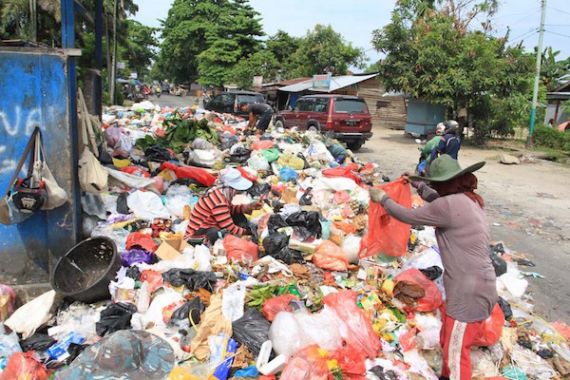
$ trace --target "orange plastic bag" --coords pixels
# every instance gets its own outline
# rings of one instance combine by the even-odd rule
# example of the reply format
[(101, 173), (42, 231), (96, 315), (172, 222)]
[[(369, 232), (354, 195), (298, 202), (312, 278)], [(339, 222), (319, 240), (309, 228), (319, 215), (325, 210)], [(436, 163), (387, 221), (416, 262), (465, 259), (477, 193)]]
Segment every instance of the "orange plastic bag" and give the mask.
[(140, 281), (143, 282), (147, 282), (149, 291), (151, 294), (153, 293), (159, 288), (163, 285), (163, 279), (162, 274), (156, 271), (152, 270), (145, 270), (141, 272)]
[(365, 362), (366, 356), (358, 347), (354, 347), (348, 344), (330, 354), (331, 358), (337, 361), (338, 365), (340, 367), (343, 377), (341, 378), (348, 380), (365, 380), (366, 368)]
[(274, 145), (272, 141), (270, 140), (257, 140), (259, 141), (255, 141), (251, 146), (252, 149), (255, 150), (260, 150), (269, 149), (273, 147)]
[(415, 311), (422, 312), (430, 312), (435, 310), (443, 304), (442, 294), (433, 281), (432, 281), (416, 268), (412, 268), (400, 273), (395, 279), (396, 284), (402, 281), (409, 282), (417, 285), (424, 289), (424, 297), (418, 300), (417, 304), (414, 309)]
[[(407, 246), (409, 238), (411, 226), (399, 221), (387, 214), (383, 207), (378, 203), (370, 202), (368, 214), (368, 231), (366, 237), (362, 239), (360, 254), (360, 258), (382, 254), (394, 257), (402, 257), (407, 251)], [(401, 178), (393, 182), (380, 186), (393, 201), (407, 208), (411, 208), (411, 194), (410, 187)]]
[(552, 325), (557, 331), (560, 334), (567, 340), (570, 341), (570, 326), (565, 323), (561, 321), (557, 321), (553, 323), (552, 324)]
[(377, 357), (381, 345), (380, 340), (374, 331), (370, 322), (366, 317), (362, 310), (357, 307), (357, 294), (353, 291), (343, 290), (336, 293), (332, 293), (324, 297), (324, 304), (333, 309), (339, 318), (345, 325), (341, 330), (341, 334), (345, 342), (349, 345), (354, 347), (358, 347), (365, 356), (372, 359)]
[(291, 312), (292, 310), (291, 306), (289, 305), (292, 300), (299, 300), (295, 295), (288, 294), (284, 294), (266, 300), (263, 305), (262, 310), (263, 315), (268, 321), (272, 321), (278, 313), (282, 311), (286, 311)]
[(157, 250), (158, 246), (153, 239), (151, 235), (139, 232), (133, 232), (128, 235), (126, 242), (126, 249), (129, 250), (135, 246), (139, 246), (149, 252), (154, 252)]
[(47, 369), (37, 358), (34, 352), (29, 352), (23, 353), (19, 352), (12, 355), (9, 359), (6, 367), (3, 372), (0, 373), (0, 380), (48, 380), (51, 374)]
[(306, 348), (298, 352), (294, 357), (289, 360), (280, 377), (280, 380), (325, 380), (329, 379), (330, 372), (327, 365), (327, 354), (317, 346), (313, 345)]
[(504, 313), (502, 311), (499, 304), (496, 304), (493, 309), (488, 319), (483, 322), (481, 329), (480, 334), (474, 341), (474, 345), (481, 346), (491, 346), (497, 343), (502, 335), (502, 331), (505, 321)]
[(312, 260), (315, 265), (323, 269), (334, 271), (346, 271), (348, 268), (348, 260), (344, 254), (341, 248), (329, 240), (325, 240), (316, 250), (312, 257)]
[(251, 263), (258, 260), (258, 256), (259, 252), (257, 244), (247, 240), (236, 237), (232, 235), (227, 235), (223, 241), (223, 245), (227, 255), (228, 260), (236, 262), (242, 262)]

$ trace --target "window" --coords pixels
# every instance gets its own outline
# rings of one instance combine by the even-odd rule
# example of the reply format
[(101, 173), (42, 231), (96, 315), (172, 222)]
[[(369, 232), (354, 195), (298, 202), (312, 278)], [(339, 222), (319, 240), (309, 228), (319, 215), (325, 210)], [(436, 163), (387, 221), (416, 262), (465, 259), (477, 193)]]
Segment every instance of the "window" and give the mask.
[(303, 99), (305, 100), (300, 100), (298, 103), (298, 111), (304, 112), (308, 112), (313, 111), (315, 103), (315, 100), (313, 99)]
[(239, 94), (241, 95), (237, 95), (237, 102), (238, 104), (249, 103), (247, 104), (256, 103), (263, 103), (264, 99), (262, 95), (250, 94)]
[(329, 98), (319, 98), (317, 99), (316, 99), (314, 107), (314, 112), (318, 112), (323, 113), (328, 111)]
[(335, 112), (344, 113), (369, 113), (365, 102), (361, 99), (352, 99), (338, 98), (335, 102)]
[(221, 104), (224, 106), (233, 106), (234, 102), (234, 96), (230, 94), (222, 94), (221, 97)]

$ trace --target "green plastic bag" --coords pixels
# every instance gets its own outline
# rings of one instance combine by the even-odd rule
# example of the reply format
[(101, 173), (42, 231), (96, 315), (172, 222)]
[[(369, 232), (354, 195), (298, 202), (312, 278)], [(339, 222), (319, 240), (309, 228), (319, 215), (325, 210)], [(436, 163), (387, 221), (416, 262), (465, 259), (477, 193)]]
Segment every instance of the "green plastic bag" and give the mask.
[(262, 154), (265, 159), (270, 163), (275, 161), (279, 159), (279, 153), (278, 149), (274, 148), (270, 148), (272, 149), (267, 149), (262, 151)]

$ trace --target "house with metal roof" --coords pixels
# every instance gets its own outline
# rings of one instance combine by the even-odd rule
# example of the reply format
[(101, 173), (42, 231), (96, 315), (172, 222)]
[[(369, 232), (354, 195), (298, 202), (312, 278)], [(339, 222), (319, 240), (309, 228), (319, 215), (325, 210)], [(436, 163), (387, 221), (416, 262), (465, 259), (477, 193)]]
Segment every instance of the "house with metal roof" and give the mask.
[(564, 102), (570, 101), (570, 80), (553, 91), (551, 92), (547, 92), (546, 97), (548, 103), (547, 106), (544, 123), (549, 125), (549, 121), (552, 119), (554, 125), (557, 126), (569, 120), (570, 120), (570, 112), (564, 110), (562, 106)]

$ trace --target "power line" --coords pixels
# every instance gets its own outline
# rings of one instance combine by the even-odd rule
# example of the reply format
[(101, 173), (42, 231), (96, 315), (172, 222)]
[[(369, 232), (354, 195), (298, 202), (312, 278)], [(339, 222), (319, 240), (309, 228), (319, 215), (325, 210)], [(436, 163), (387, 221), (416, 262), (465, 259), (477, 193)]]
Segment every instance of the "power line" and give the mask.
[(538, 28), (534, 28), (518, 36), (511, 39), (510, 40), (511, 43), (513, 43), (517, 41), (522, 39), (523, 40), (537, 33), (538, 32)]
[(545, 30), (545, 32), (556, 35), (564, 37), (570, 38), (570, 35), (566, 35), (561, 33), (554, 32), (549, 30)]
[(570, 15), (570, 12), (563, 10), (553, 7), (550, 7), (550, 9), (566, 14)]

